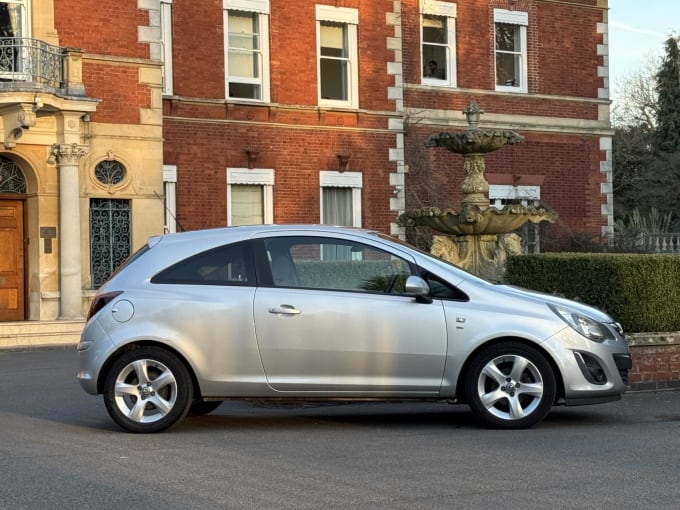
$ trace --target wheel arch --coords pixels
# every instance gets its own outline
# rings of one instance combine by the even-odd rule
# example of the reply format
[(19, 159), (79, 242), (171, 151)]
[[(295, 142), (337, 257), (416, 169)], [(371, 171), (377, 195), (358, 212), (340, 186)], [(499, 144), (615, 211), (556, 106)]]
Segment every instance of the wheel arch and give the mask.
[(193, 399), (201, 399), (201, 392), (199, 383), (195, 373), (191, 365), (182, 353), (170, 346), (161, 342), (146, 340), (140, 340), (122, 346), (107, 358), (99, 372), (97, 383), (97, 391), (99, 394), (103, 393), (103, 389), (104, 381), (111, 365), (124, 353), (137, 349), (145, 347), (154, 347), (163, 349), (175, 356), (185, 367), (192, 381), (193, 391)]
[(462, 403), (466, 403), (465, 390), (465, 382), (472, 362), (479, 353), (490, 346), (510, 342), (520, 343), (535, 349), (542, 355), (550, 365), (554, 375), (556, 384), (556, 402), (564, 398), (565, 394), (563, 376), (556, 362), (546, 349), (540, 344), (521, 337), (507, 336), (509, 337), (501, 337), (490, 340), (480, 345), (473, 351), (469, 354), (462, 367), (456, 383), (456, 401)]

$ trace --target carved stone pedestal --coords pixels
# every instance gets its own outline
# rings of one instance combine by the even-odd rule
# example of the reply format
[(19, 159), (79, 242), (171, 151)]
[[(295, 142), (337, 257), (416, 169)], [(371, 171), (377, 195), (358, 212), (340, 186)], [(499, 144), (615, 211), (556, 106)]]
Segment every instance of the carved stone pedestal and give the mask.
[(453, 263), (480, 277), (492, 281), (498, 281), (502, 279), (505, 263), (508, 255), (518, 255), (522, 253), (521, 238), (516, 234), (511, 233), (507, 234), (494, 234), (451, 236), (433, 236), (432, 240), (431, 253), (436, 256)]

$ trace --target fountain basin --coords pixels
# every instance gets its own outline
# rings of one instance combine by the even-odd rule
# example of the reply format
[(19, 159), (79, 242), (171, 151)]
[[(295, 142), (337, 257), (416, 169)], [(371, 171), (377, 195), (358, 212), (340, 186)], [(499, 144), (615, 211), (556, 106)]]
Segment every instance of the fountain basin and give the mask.
[(514, 144), (524, 141), (524, 137), (513, 131), (507, 130), (489, 130), (471, 129), (469, 128), (462, 132), (444, 132), (430, 136), (426, 143), (426, 147), (443, 147), (454, 153), (463, 154), (481, 154), (494, 151), (502, 147), (507, 144)]
[(399, 216), (398, 223), (403, 226), (427, 226), (441, 233), (452, 235), (468, 235), (499, 234), (511, 232), (518, 229), (527, 222), (538, 223), (544, 221), (554, 222), (557, 218), (557, 214), (552, 210), (542, 207), (528, 207), (518, 204), (512, 204), (500, 209), (493, 207), (484, 208), (476, 205), (465, 206), (459, 211), (452, 209), (442, 209), (435, 207), (426, 207), (408, 211)]

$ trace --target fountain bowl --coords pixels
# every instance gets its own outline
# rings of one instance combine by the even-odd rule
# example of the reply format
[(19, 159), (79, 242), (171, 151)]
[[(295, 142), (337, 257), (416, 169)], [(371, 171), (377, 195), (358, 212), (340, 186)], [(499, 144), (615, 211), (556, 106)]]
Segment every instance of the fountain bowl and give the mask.
[(507, 130), (484, 130), (473, 128), (469, 128), (462, 132), (444, 132), (430, 136), (426, 142), (426, 147), (443, 147), (454, 153), (461, 154), (481, 154), (494, 151), (502, 147), (507, 144), (514, 144), (524, 141), (524, 137), (513, 131)]
[(485, 208), (474, 205), (463, 206), (461, 210), (449, 209), (442, 209), (435, 207), (427, 207), (407, 211), (399, 216), (398, 223), (403, 226), (427, 226), (441, 233), (452, 235), (468, 235), (501, 234), (515, 231), (527, 222), (538, 223), (543, 221), (554, 222), (557, 218), (557, 214), (553, 211), (542, 206), (527, 207), (520, 204), (511, 204), (499, 209), (492, 207)]

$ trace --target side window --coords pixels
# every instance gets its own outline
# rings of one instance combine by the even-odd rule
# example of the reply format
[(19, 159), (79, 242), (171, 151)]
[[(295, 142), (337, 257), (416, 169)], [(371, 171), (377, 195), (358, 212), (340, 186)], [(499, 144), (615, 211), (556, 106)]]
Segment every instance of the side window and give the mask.
[(361, 195), (364, 175), (360, 172), (321, 171), (319, 177), (321, 189), (321, 223), (328, 225), (339, 225), (361, 227)]
[(268, 224), (273, 223), (273, 190), (275, 174), (273, 169), (239, 168), (227, 168), (227, 224), (231, 226), (257, 224)]
[(319, 96), (319, 105), (357, 108), (359, 104), (358, 97), (358, 9), (345, 8), (322, 5), (316, 5), (317, 27), (317, 65)]
[(224, 0), (225, 54), (225, 82), (227, 98), (268, 102), (270, 98), (269, 87), (269, 3), (255, 0)]
[[(265, 241), (265, 247), (272, 274), (272, 282), (274, 286), (377, 293), (403, 293), (406, 279), (411, 273), (410, 265), (406, 260), (386, 252), (363, 244), (340, 239), (304, 237), (271, 238)], [(326, 257), (328, 253), (345, 253), (346, 257)]]
[(442, 279), (430, 273), (424, 278), (430, 287), (430, 297), (437, 299), (447, 299), (459, 301), (468, 301), (469, 297), (463, 292)]
[(499, 9), (494, 9), (496, 86), (497, 91), (526, 93), (528, 91), (527, 82), (528, 71), (527, 66), (527, 34), (528, 14), (524, 12)]
[(433, 0), (421, 0), (421, 37), (422, 83), (428, 85), (456, 87), (456, 36), (455, 32), (456, 12), (456, 4), (452, 3)]
[(151, 279), (151, 283), (158, 284), (226, 285), (255, 286), (255, 279), (252, 258), (249, 243), (244, 242), (223, 246), (200, 253), (177, 263), (158, 274)]

